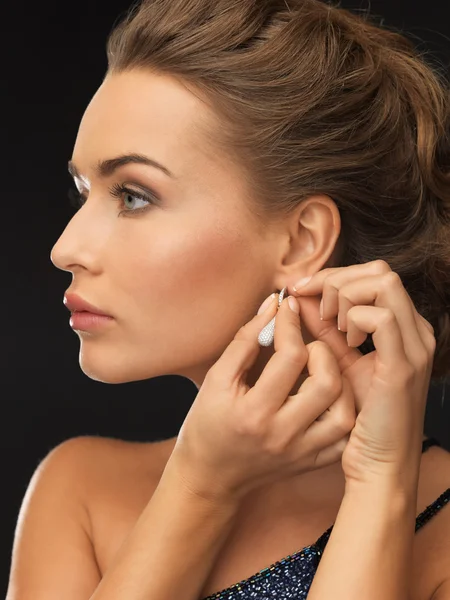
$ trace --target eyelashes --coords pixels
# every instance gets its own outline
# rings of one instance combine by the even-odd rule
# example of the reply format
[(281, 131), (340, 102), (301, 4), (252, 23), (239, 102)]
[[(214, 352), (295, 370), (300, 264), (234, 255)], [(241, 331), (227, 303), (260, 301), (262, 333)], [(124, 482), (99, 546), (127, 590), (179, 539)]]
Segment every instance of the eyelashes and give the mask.
[[(123, 196), (127, 194), (133, 198), (146, 203), (146, 205), (134, 209), (126, 208), (118, 214), (129, 213), (133, 215), (137, 213), (141, 213), (146, 211), (153, 205), (157, 205), (159, 200), (156, 194), (147, 194), (133, 190), (124, 185), (116, 183), (108, 189), (110, 194), (114, 199), (119, 199), (123, 207)], [(71, 206), (77, 210), (79, 210), (85, 203), (87, 199), (86, 195), (73, 188), (70, 188), (67, 193), (69, 200)]]

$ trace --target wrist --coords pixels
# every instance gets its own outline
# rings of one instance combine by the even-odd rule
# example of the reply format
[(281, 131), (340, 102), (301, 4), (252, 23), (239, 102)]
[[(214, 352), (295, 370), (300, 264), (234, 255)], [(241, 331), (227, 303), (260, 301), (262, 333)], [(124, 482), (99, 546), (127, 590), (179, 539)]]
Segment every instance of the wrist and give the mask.
[(417, 499), (417, 491), (418, 487), (417, 482), (409, 482), (406, 484), (403, 478), (389, 477), (378, 477), (363, 483), (354, 481), (346, 482), (345, 487), (345, 497), (349, 497), (362, 502), (366, 502), (375, 503), (380, 506), (386, 505), (390, 507), (394, 510), (402, 511), (411, 508), (415, 511)]
[(417, 493), (420, 471), (420, 460), (414, 460), (409, 461), (396, 464), (387, 464), (383, 465), (379, 464), (375, 466), (371, 465), (366, 465), (363, 475), (359, 474), (355, 477), (350, 477), (346, 476), (345, 487), (346, 491), (359, 493), (365, 490), (385, 492), (390, 495), (407, 496)]
[(240, 503), (238, 498), (225, 490), (221, 490), (218, 486), (213, 484), (209, 485), (205, 482), (198, 482), (192, 472), (192, 468), (185, 465), (176, 455), (172, 454), (167, 463), (162, 478), (169, 486), (175, 486), (178, 491), (187, 501), (191, 501), (209, 508), (214, 511), (225, 512), (231, 515), (238, 511)]

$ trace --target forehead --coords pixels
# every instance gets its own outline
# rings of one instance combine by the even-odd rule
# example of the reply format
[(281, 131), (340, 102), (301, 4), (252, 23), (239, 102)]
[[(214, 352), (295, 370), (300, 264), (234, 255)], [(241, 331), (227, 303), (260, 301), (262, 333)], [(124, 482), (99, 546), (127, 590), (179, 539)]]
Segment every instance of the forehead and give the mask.
[(171, 170), (181, 177), (191, 163), (204, 159), (199, 132), (195, 125), (205, 124), (213, 116), (207, 105), (175, 79), (170, 77), (136, 70), (107, 76), (91, 100), (81, 120), (73, 154), (76, 163), (78, 155), (83, 158), (83, 165), (90, 165), (95, 163), (101, 158), (118, 155), (127, 152), (139, 152), (153, 156), (160, 162), (168, 165)]

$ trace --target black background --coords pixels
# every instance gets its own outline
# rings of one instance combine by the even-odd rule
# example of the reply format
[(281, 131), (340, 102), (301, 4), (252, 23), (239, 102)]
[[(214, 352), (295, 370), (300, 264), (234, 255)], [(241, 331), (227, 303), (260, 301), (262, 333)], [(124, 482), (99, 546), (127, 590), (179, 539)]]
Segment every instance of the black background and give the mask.
[[(67, 167), (83, 112), (106, 72), (105, 42), (113, 24), (129, 6), (130, 2), (78, 0), (73, 3), (44, 4), (31, 2), (7, 3), (2, 12), (3, 41), (1, 91), (3, 102), (1, 197), (1, 318), (1, 375), (3, 384), (1, 401), (1, 475), (0, 596), (6, 592), (14, 530), (21, 501), (38, 462), (56, 445), (74, 436), (93, 435), (152, 441), (176, 436), (196, 394), (196, 387), (189, 380), (172, 376), (119, 385), (108, 385), (90, 380), (81, 371), (78, 364), (79, 340), (68, 324), (69, 314), (62, 302), (64, 292), (71, 282), (71, 275), (57, 270), (50, 261), (50, 251), (73, 213), (66, 195), (71, 183)], [(371, 7), (371, 12), (384, 17), (384, 23), (400, 28), (448, 71), (450, 52), (450, 24), (447, 1), (431, 0), (413, 5), (410, 0), (387, 0), (367, 2), (342, 2), (342, 7), (361, 10)], [(425, 432), (435, 437), (450, 451), (450, 388), (442, 405), (443, 385), (430, 387)]]

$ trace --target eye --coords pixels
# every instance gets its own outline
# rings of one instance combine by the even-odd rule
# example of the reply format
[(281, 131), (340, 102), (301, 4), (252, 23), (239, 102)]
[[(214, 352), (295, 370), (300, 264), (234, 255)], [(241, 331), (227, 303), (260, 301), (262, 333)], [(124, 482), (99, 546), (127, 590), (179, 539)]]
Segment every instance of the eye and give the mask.
[[(151, 205), (156, 205), (159, 201), (158, 197), (154, 194), (147, 194), (143, 192), (138, 192), (120, 184), (115, 184), (109, 189), (110, 195), (121, 200), (122, 206), (126, 206), (124, 201), (124, 197), (132, 198), (134, 200), (138, 200), (145, 203), (144, 206), (140, 206), (136, 208), (126, 208), (118, 214), (129, 213), (135, 214), (143, 212), (149, 209)], [(77, 210), (83, 206), (87, 199), (86, 194), (78, 191), (77, 189), (70, 188), (68, 191), (68, 197), (71, 205)]]
[(122, 200), (122, 204), (124, 204), (123, 199), (127, 195), (132, 198), (137, 199), (146, 204), (135, 209), (131, 208), (126, 208), (123, 212), (130, 212), (134, 213), (138, 212), (142, 212), (148, 209), (150, 204), (155, 204), (155, 198), (141, 192), (134, 191), (130, 189), (125, 186), (115, 183), (109, 190), (111, 195)]

